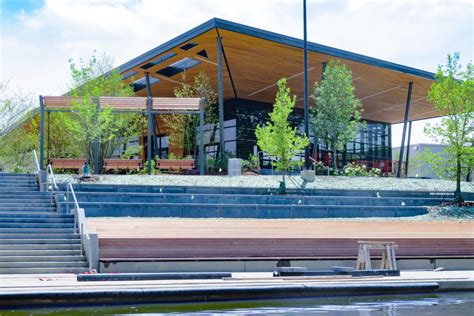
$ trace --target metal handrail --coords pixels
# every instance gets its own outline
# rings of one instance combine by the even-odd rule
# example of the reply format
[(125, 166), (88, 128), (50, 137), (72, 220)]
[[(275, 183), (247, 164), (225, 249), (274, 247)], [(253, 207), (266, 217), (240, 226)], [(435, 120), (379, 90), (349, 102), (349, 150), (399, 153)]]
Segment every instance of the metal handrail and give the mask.
[(68, 213), (71, 213), (69, 203), (70, 205), (70, 196), (72, 196), (72, 200), (74, 204), (74, 208), (71, 210), (74, 215), (74, 228), (80, 236), (81, 240), (80, 247), (81, 245), (81, 253), (83, 253), (87, 256), (89, 263), (89, 270), (92, 271), (93, 269), (93, 262), (98, 260), (98, 245), (97, 234), (95, 233), (92, 239), (86, 228), (85, 214), (84, 209), (80, 208), (71, 182), (70, 181), (67, 185), (66, 207)]
[(51, 202), (53, 205), (54, 198), (54, 194), (59, 192), (59, 189), (57, 184), (55, 178), (53, 170), (50, 163), (47, 166), (47, 182), (49, 182), (49, 176), (51, 176), (51, 181), (52, 185), (47, 187), (47, 191), (51, 191)]
[(39, 162), (37, 155), (36, 150), (33, 150), (33, 157), (36, 168), (36, 181), (39, 185), (41, 190), (41, 184), (42, 186), (41, 179), (41, 170)]

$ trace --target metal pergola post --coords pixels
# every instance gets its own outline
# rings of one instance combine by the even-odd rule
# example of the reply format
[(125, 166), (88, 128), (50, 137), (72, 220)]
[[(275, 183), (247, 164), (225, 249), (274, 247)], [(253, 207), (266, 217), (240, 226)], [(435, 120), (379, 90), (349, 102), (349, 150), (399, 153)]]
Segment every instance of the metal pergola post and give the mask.
[[(304, 37), (304, 131), (307, 137), (309, 137), (309, 104), (308, 83), (308, 62), (307, 39), (307, 29), (306, 4), (306, 0), (303, 0), (303, 15)], [(306, 146), (305, 151), (305, 169), (310, 169), (309, 151), (309, 146)]]
[(404, 120), (403, 130), (401, 144), (399, 156), (398, 168), (397, 173), (397, 178), (400, 178), (402, 173), (402, 169), (404, 150), (406, 134), (407, 125), (410, 107), (412, 89), (413, 85), (413, 82), (409, 82), (408, 87), (408, 91), (407, 95), (405, 111)]
[(218, 101), (219, 123), (219, 148), (220, 158), (223, 158), (225, 150), (224, 145), (224, 107), (223, 88), (223, 84), (222, 61), (222, 39), (219, 35), (217, 38), (218, 60)]
[(200, 175), (204, 175), (204, 165), (205, 161), (204, 156), (204, 105), (205, 102), (202, 98), (200, 102), (199, 125), (199, 169)]
[(152, 161), (151, 139), (152, 129), (152, 97), (150, 81), (149, 74), (147, 71), (145, 74), (146, 81), (147, 95), (147, 150), (147, 159), (148, 163), (147, 167), (148, 171), (148, 175), (151, 175)]
[(405, 177), (408, 177), (408, 171), (409, 161), (410, 149), (411, 137), (412, 125), (412, 121), (409, 121), (408, 132), (407, 149), (406, 156), (406, 160), (405, 164), (406, 166), (405, 173)]
[[(94, 157), (94, 174), (99, 174), (99, 140), (97, 135), (94, 141), (93, 153)], [(95, 101), (96, 101), (96, 106), (95, 123), (96, 125), (95, 127), (98, 131), (99, 125), (99, 120), (100, 102), (99, 97), (97, 97)]]
[(39, 97), (40, 105), (40, 159), (39, 157), (40, 170), (43, 171), (45, 170), (44, 165), (44, 152), (45, 132), (45, 116), (44, 118), (45, 112), (44, 98), (41, 94)]

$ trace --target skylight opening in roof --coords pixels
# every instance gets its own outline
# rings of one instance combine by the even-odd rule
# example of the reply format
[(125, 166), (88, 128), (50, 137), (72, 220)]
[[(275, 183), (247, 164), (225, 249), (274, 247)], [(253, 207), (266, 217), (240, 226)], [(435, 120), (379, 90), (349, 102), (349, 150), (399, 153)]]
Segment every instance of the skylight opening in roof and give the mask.
[(130, 71), (122, 75), (122, 80), (128, 79), (129, 78), (137, 74), (138, 73), (134, 71)]
[(171, 52), (168, 53), (158, 58), (157, 59), (142, 66), (140, 67), (143, 69), (148, 69), (165, 61), (177, 55), (175, 54), (177, 53)]
[(195, 54), (202, 56), (206, 58), (208, 58), (208, 56), (206, 50), (202, 50), (198, 52)]
[(197, 43), (193, 42), (188, 42), (188, 43), (180, 47), (182, 49), (187, 51), (188, 50), (198, 45)]
[[(133, 82), (133, 86), (134, 92), (136, 92), (145, 88), (146, 86), (146, 77), (144, 77), (140, 79)], [(160, 78), (150, 77), (150, 85), (156, 84), (156, 83), (160, 82)]]
[(194, 67), (202, 63), (197, 60), (190, 58), (187, 57), (170, 65), (156, 72), (157, 73), (163, 75), (167, 77), (171, 77), (183, 71)]

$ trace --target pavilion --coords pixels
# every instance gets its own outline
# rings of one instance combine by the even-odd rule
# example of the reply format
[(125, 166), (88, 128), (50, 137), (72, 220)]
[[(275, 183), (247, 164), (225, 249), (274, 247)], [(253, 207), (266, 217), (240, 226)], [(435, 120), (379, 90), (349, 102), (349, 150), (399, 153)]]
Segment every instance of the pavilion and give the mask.
[[(303, 40), (220, 19), (214, 18), (139, 56), (118, 67), (123, 79), (133, 85), (137, 96), (171, 97), (176, 86), (180, 84), (180, 74), (185, 70), (188, 81), (201, 71), (205, 72), (218, 92), (219, 112), (219, 126), (224, 126), (219, 132), (218, 144), (207, 144), (206, 152), (214, 150), (222, 153), (228, 151), (242, 158), (247, 158), (249, 153), (255, 153), (255, 139), (252, 131), (270, 109), (275, 97), (277, 80), (286, 76), (290, 89), (297, 97), (296, 123), (301, 122), (303, 102)], [(354, 142), (348, 145), (346, 151), (350, 160), (391, 160), (391, 124), (404, 123), (403, 135), (413, 121), (441, 116), (426, 99), (428, 90), (434, 81), (434, 74), (426, 71), (326, 46), (308, 42), (308, 85), (321, 80), (325, 64), (333, 59), (338, 59), (352, 70), (356, 97), (362, 101), (364, 110), (362, 118), (368, 122), (367, 127)], [(151, 79), (151, 89), (147, 91), (145, 82), (147, 74)], [(411, 128), (408, 129), (408, 140), (409, 144)], [(404, 155), (401, 149), (400, 162)], [(403, 137), (401, 148), (405, 146)]]

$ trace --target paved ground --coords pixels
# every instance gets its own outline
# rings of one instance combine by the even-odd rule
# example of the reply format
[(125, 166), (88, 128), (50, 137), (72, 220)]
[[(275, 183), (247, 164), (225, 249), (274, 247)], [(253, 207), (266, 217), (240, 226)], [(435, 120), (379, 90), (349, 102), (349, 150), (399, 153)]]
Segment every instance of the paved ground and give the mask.
[(89, 282), (78, 282), (75, 275), (69, 274), (19, 275), (0, 275), (0, 295), (10, 293), (56, 291), (75, 291), (79, 292), (84, 290), (131, 289), (178, 289), (198, 287), (229, 287), (244, 286), (253, 287), (269, 285), (294, 285), (309, 284), (313, 285), (324, 284), (345, 284), (350, 285), (364, 283), (378, 284), (386, 282), (452, 282), (456, 282), (460, 286), (468, 287), (473, 291), (474, 271), (402, 271), (400, 277), (367, 277), (353, 278), (344, 276), (332, 277), (294, 277), (278, 278), (272, 277), (272, 273), (233, 273), (232, 278), (217, 280), (168, 280), (146, 281), (111, 281)]
[(280, 219), (276, 220), (244, 219), (195, 219), (173, 218), (89, 218), (86, 219), (88, 228), (97, 230), (100, 238), (353, 238), (357, 239), (372, 238), (474, 238), (474, 221), (468, 221), (456, 220), (452, 221), (418, 222), (397, 221), (347, 220), (332, 221), (316, 219)]

